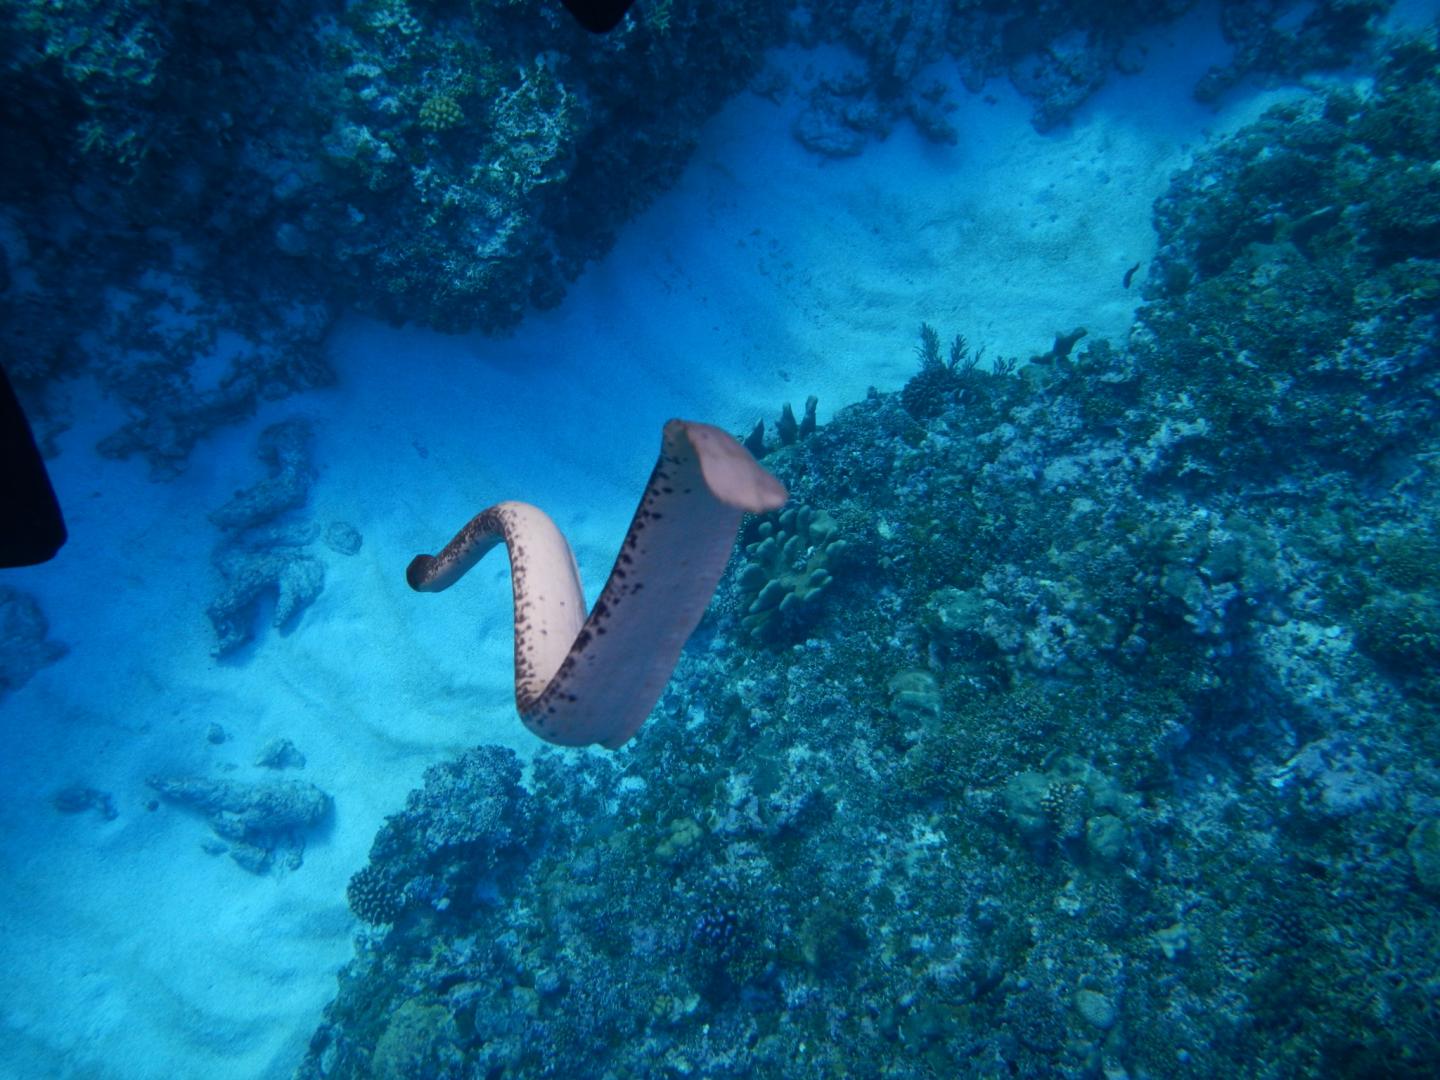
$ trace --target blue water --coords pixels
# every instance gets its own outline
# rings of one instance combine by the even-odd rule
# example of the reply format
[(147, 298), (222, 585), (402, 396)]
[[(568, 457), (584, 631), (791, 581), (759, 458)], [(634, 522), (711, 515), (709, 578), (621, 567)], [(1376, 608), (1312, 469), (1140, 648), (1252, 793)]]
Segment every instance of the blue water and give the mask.
[[(1337, 4), (1295, 5), (1247, 22), (1250, 5), (1199, 5), (1173, 18), (1127, 5), (1102, 24), (1068, 8), (640, 4), (612, 36), (590, 37), (538, 0), (512, 5), (305, 4), (276, 13), (9, 4), (0, 15), (8, 164), (0, 184), (0, 355), (40, 442), (71, 535), (53, 562), (0, 571), (0, 960), (0, 1076), (28, 1077), (897, 1076), (1430, 1076), (1439, 1071), (1440, 768), (1437, 764), (1437, 155), (1440, 115), (1433, 4), (1378, 5), (1369, 24)], [(412, 592), (404, 567), (501, 499), (535, 503), (569, 540), (587, 604), (606, 583), (672, 416), (746, 435), (791, 496), (787, 510), (744, 519), (726, 575), (640, 735), (618, 751), (547, 748), (515, 716), (510, 566), (497, 551), (441, 596)], [(779, 418), (815, 395), (817, 428), (792, 437)]]

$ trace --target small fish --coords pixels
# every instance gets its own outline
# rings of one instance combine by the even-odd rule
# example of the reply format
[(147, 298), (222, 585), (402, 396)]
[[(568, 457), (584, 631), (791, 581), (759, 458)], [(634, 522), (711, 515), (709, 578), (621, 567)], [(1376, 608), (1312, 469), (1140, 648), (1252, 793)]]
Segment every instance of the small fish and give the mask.
[(1122, 283), (1124, 288), (1128, 289), (1132, 282), (1134, 276), (1142, 264), (1138, 262), (1125, 272)]

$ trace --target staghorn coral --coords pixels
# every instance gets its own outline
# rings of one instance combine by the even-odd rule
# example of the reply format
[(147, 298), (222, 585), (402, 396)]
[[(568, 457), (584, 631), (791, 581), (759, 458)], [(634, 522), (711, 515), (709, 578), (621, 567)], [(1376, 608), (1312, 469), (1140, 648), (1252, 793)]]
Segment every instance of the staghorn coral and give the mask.
[(755, 530), (759, 538), (745, 545), (746, 565), (738, 580), (744, 611), (740, 622), (755, 640), (777, 643), (795, 635), (815, 616), (819, 600), (832, 582), (834, 568), (843, 560), (848, 544), (835, 536), (839, 527), (827, 513), (802, 506), (784, 510), (775, 518), (763, 521)]

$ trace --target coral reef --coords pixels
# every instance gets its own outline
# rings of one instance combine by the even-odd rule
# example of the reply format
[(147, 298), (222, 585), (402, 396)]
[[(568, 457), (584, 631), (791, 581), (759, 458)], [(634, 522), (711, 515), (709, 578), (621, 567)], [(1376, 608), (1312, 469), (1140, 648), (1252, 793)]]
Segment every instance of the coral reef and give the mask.
[(1424, 599), (1434, 592), (1433, 526), (1440, 511), (1440, 294), (1423, 201), (1391, 197), (1417, 166), (1440, 80), (1435, 51), (1422, 44), (1398, 51), (1365, 98), (1334, 93), (1311, 108), (1287, 108), (1196, 159), (1156, 208), (1162, 245), (1134, 334), (1123, 348), (1087, 336), (1021, 365), (976, 366), (943, 395), (874, 394), (767, 459), (801, 507), (825, 507), (854, 556), (791, 649), (757, 648), (744, 628), (738, 578), (639, 738), (616, 757), (537, 755), (526, 788), (508, 751), (484, 748), (435, 771), (378, 839), (351, 899), (371, 920), (298, 1076), (369, 1077), (374, 1060), (486, 1076), (1185, 1076), (1287, 1074), (1429, 1076), (1440, 1070), (1434, 987), (1440, 979), (1440, 735)]
[(1297, 12), (1283, 4), (1257, 4), (1244, 0), (1222, 0), (1220, 7), (1220, 27), (1227, 42), (1234, 46), (1235, 53), (1227, 64), (1211, 68), (1194, 89), (1199, 101), (1214, 101), (1243, 78), (1258, 75), (1294, 79), (1310, 71), (1338, 70), (1348, 65), (1374, 37), (1377, 22), (1393, 5), (1393, 0), (1323, 0)]
[(95, 354), (88, 366), (108, 392), (124, 403), (134, 418), (98, 443), (102, 455), (119, 458), (143, 454), (155, 479), (169, 479), (183, 470), (195, 445), (215, 428), (251, 417), (263, 401), (272, 401), (332, 382), (332, 375), (319, 347), (331, 321), (331, 311), (322, 303), (275, 302), (264, 314), (243, 313), (243, 306), (224, 297), (201, 301), (180, 277), (165, 278), (151, 270), (133, 291), (110, 288), (110, 301), (94, 333), (110, 345)]
[[(0, 10), (0, 83), (13, 107), (0, 116), (15, 167), (0, 190), (16, 232), (7, 246), (6, 339), (17, 354), (15, 377), (39, 403), (53, 378), (90, 368), (137, 416), (104, 444), (112, 454), (145, 453), (162, 475), (181, 468), (192, 444), (212, 426), (246, 414), (262, 399), (323, 383), (329, 376), (316, 346), (333, 310), (342, 305), (447, 329), (508, 328), (532, 305), (552, 305), (582, 264), (607, 248), (615, 229), (679, 171), (701, 123), (757, 69), (763, 48), (782, 42), (843, 42), (862, 60), (860, 69), (810, 85), (796, 134), (822, 154), (852, 154), (905, 117), (933, 140), (956, 141), (944, 86), (924, 79), (924, 66), (945, 56), (957, 59), (972, 90), (1004, 76), (1035, 101), (1037, 127), (1060, 124), (1115, 70), (1142, 62), (1132, 36), (1189, 9), (1188, 0), (1129, 0), (1121, 5), (867, 0), (841, 9), (812, 3), (653, 5), (655, 13), (629, 19), (597, 48), (543, 4), (423, 5), (394, 0), (290, 5), (262, 20), (241, 9), (125, 10), (98, 3), (56, 5), (27, 0)], [(1366, 47), (1388, 0), (1323, 0), (1293, 26), (1285, 6), (1236, 2), (1221, 6), (1221, 27), (1238, 48), (1233, 62), (1206, 78), (1200, 92), (1211, 97), (1250, 73), (1293, 78), (1313, 69), (1342, 66)], [(80, 227), (56, 228), (74, 189)]]
[(307, 522), (283, 522), (284, 515), (305, 505), (314, 474), (309, 459), (311, 431), (308, 421), (292, 419), (267, 427), (260, 437), (257, 455), (271, 475), (239, 493), (208, 516), (224, 533), (211, 558), (225, 586), (206, 609), (217, 636), (215, 656), (226, 656), (253, 639), (253, 627), (259, 606), (266, 598), (274, 598), (273, 628), (289, 628), (324, 588), (324, 563), (306, 551), (318, 536), (318, 528)]
[[(681, 172), (703, 121), (756, 73), (770, 45), (844, 43), (857, 59), (850, 69), (800, 80), (796, 136), (819, 154), (849, 156), (906, 121), (937, 142), (957, 142), (947, 87), (923, 73), (931, 62), (952, 57), (976, 93), (991, 78), (1007, 78), (1034, 102), (1037, 128), (1061, 124), (1116, 70), (1134, 70), (1144, 59), (1133, 37), (1190, 9), (1190, 0), (1071, 4), (1045, 0), (776, 5), (762, 0), (645, 5), (597, 44), (546, 3), (410, 3), (405, 0), (293, 3), (262, 17), (230, 4), (170, 8), (20, 0), (0, 7), (0, 129), (12, 165), (0, 182), (0, 335), (10, 372), (48, 451), (68, 422), (67, 380), (89, 374), (129, 415), (99, 446), (107, 456), (143, 455), (158, 480), (175, 476), (207, 433), (250, 416), (264, 403), (327, 384), (333, 378), (320, 345), (337, 312), (347, 309), (448, 330), (507, 331), (530, 309), (553, 306), (584, 265), (607, 250), (617, 230)], [(1389, 0), (1321, 0), (1296, 21), (1287, 4), (1224, 3), (1220, 22), (1237, 55), (1198, 88), (1209, 99), (1250, 75), (1290, 79), (1350, 62), (1368, 46)], [(1394, 208), (1423, 197), (1423, 177), (1395, 177)], [(754, 85), (777, 99), (786, 90), (772, 72)]]
[(23, 686), (40, 669), (61, 659), (69, 651), (64, 644), (49, 638), (49, 626), (34, 596), (0, 584), (0, 697)]
[(444, 1077), (461, 1075), (464, 1061), (460, 1046), (461, 1040), (456, 1022), (449, 1009), (435, 1001), (416, 998), (400, 1003), (388, 1020), (385, 1029), (375, 1047), (371, 1075), (377, 1080), (413, 1080), (420, 1077)]
[(196, 777), (153, 777), (146, 782), (165, 799), (190, 808), (204, 816), (216, 835), (226, 843), (210, 851), (227, 851), (240, 867), (261, 875), (276, 865), (277, 856), (285, 869), (298, 869), (303, 860), (304, 833), (323, 821), (331, 811), (331, 797), (312, 784), (293, 780), (251, 783)]

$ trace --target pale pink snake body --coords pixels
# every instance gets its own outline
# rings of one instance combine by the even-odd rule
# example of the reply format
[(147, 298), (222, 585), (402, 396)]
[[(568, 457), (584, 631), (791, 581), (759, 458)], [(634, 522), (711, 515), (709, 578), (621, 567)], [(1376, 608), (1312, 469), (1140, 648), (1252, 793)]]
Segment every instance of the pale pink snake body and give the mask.
[(596, 743), (613, 750), (627, 742), (643, 724), (669, 679), (684, 644), (702, 617), (727, 563), (744, 513), (774, 510), (786, 502), (787, 490), (727, 432), (706, 424), (671, 419), (664, 427), (660, 454), (603, 591), (588, 616), (571, 547), (549, 516), (529, 503), (501, 502), (476, 515), (436, 556), (417, 555), (407, 568), (407, 581), (416, 591), (436, 592), (450, 587), (495, 546), (505, 542), (510, 557), (515, 619), (514, 657), (516, 706), (524, 723), (543, 740), (576, 747)]

